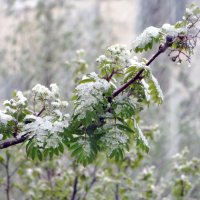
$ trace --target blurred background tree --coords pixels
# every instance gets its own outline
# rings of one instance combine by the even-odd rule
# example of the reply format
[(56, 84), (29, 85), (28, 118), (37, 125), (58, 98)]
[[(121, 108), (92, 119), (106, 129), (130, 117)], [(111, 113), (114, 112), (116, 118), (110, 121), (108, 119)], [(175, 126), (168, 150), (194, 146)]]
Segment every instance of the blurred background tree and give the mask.
[[(98, 54), (97, 52), (101, 52), (107, 46), (106, 42), (111, 41), (112, 37), (108, 26), (103, 21), (100, 15), (98, 1), (95, 1), (91, 3), (85, 2), (74, 3), (73, 1), (57, 0), (59, 1), (8, 1), (4, 15), (5, 19), (9, 19), (11, 23), (8, 28), (3, 47), (1, 47), (4, 54), (4, 61), (1, 65), (3, 70), (4, 76), (1, 77), (3, 84), (6, 80), (6, 84), (2, 90), (2, 96), (9, 96), (14, 89), (18, 89), (25, 90), (29, 89), (38, 82), (47, 86), (52, 82), (56, 82), (63, 89), (65, 89), (67, 84), (69, 90), (65, 90), (64, 94), (67, 96), (72, 87), (72, 81), (70, 81), (74, 68), (72, 65), (70, 69), (68, 63), (75, 55), (75, 51), (78, 49), (85, 49), (86, 53), (92, 46), (93, 50), (89, 57), (86, 55), (88, 61), (92, 66)], [(94, 70), (94, 67), (90, 67), (90, 70)]]

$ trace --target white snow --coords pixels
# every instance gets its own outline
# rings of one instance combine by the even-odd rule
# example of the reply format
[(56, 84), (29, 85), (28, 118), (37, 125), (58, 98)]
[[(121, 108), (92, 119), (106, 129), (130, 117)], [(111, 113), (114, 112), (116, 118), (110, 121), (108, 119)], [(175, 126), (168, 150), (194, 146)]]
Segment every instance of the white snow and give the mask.
[(141, 35), (139, 35), (133, 43), (132, 46), (134, 50), (137, 47), (144, 48), (147, 44), (151, 42), (153, 38), (157, 38), (159, 35), (161, 30), (158, 28), (151, 26), (147, 28), (146, 28)]

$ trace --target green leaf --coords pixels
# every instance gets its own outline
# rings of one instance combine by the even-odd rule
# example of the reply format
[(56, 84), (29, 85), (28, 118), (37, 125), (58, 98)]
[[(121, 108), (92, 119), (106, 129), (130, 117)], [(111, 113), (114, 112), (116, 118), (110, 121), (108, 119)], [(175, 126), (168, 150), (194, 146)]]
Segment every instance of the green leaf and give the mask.
[(149, 80), (150, 81), (148, 81), (150, 94), (152, 99), (155, 103), (160, 104), (163, 102), (164, 98), (162, 91), (159, 84), (157, 80), (153, 75), (152, 73)]
[(92, 79), (86, 78), (88, 79), (84, 79), (79, 82), (79, 84), (83, 84), (91, 82), (96, 82), (94, 81), (96, 80)]
[(43, 160), (43, 156), (41, 151), (38, 149), (37, 152), (37, 156), (41, 162)]
[(59, 151), (62, 153), (64, 153), (64, 147), (61, 142), (58, 147)]
[(121, 130), (126, 132), (133, 133), (134, 131), (126, 125), (122, 124), (116, 124), (117, 128)]
[(136, 121), (137, 120), (134, 120), (134, 124), (136, 135), (137, 146), (141, 149), (147, 152), (149, 151), (149, 147), (148, 142), (142, 131), (138, 125)]
[(36, 157), (37, 151), (37, 147), (33, 146), (35, 147), (31, 148), (30, 152), (30, 156), (32, 159), (33, 161)]

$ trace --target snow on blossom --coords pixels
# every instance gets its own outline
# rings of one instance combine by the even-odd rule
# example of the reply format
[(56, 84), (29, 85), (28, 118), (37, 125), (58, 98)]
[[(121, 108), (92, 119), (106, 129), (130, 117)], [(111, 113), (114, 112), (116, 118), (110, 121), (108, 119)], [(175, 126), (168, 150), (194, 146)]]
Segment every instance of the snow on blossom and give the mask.
[(51, 95), (54, 97), (59, 97), (59, 89), (57, 85), (56, 84), (52, 84), (50, 85), (51, 91)]
[(25, 97), (24, 96), (22, 92), (20, 91), (19, 90), (16, 94), (18, 101), (15, 103), (19, 106), (25, 106), (27, 102), (27, 98)]
[(133, 43), (132, 45), (133, 49), (138, 48), (136, 47), (144, 48), (147, 44), (151, 42), (153, 38), (157, 38), (158, 37), (160, 33), (160, 29), (152, 26), (151, 26), (147, 28), (146, 28), (141, 35), (139, 35)]
[(111, 62), (111, 60), (106, 56), (104, 55), (99, 56), (96, 60), (96, 61), (100, 63), (105, 62)]
[(163, 32), (167, 34), (173, 36), (177, 36), (179, 33), (183, 33), (187, 31), (186, 27), (177, 28), (176, 29), (174, 25), (166, 24), (164, 24), (161, 29), (162, 31)]
[(15, 119), (11, 116), (7, 114), (6, 114), (2, 111), (0, 111), (0, 123), (7, 125), (8, 122), (13, 120)]
[[(74, 113), (75, 115), (79, 115), (78, 119), (82, 119), (85, 117), (86, 111), (87, 110), (93, 110), (92, 104), (94, 107), (94, 105), (103, 100), (103, 94), (109, 90), (111, 86), (111, 84), (104, 79), (99, 78), (96, 73), (93, 72), (88, 75), (91, 80), (95, 80), (94, 81), (83, 83), (77, 86), (75, 90), (76, 90), (77, 94), (79, 97), (75, 102), (76, 106), (77, 105), (75, 110)], [(83, 77), (86, 78), (88, 77)]]
[(51, 91), (46, 87), (40, 84), (35, 85), (32, 89), (32, 92), (40, 96), (45, 97), (50, 97), (51, 95)]
[(111, 56), (111, 58), (115, 61), (113, 62), (118, 62), (123, 65), (124, 64), (126, 64), (128, 60), (129, 58), (130, 60), (131, 53), (129, 49), (128, 49), (126, 45), (115, 44), (117, 45), (113, 45), (108, 48), (107, 51), (110, 52)]
[(34, 137), (39, 147), (44, 147), (45, 143), (46, 144), (45, 148), (54, 147), (54, 148), (59, 145), (61, 139), (59, 135), (60, 132), (61, 134), (64, 130), (64, 128), (68, 127), (69, 124), (67, 119), (61, 120), (59, 121), (50, 116), (40, 117), (32, 115), (27, 115), (25, 119), (25, 120), (28, 119), (32, 122), (31, 123), (25, 124), (23, 128), (22, 133), (28, 133), (30, 134), (29, 137)]

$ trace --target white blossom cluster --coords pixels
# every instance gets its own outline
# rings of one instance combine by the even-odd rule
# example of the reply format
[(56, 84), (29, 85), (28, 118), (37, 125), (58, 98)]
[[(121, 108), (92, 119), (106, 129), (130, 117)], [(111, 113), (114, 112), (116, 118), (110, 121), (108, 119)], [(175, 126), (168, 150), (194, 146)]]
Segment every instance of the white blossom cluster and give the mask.
[(186, 173), (187, 175), (190, 174), (200, 173), (200, 159), (194, 157), (193, 159), (189, 160), (187, 158), (189, 154), (189, 152), (188, 148), (184, 148), (181, 153), (179, 153), (174, 156), (173, 155), (174, 162), (175, 160), (174, 167), (174, 172), (180, 174)]
[(198, 18), (197, 14), (199, 14), (200, 12), (199, 8), (197, 7), (199, 6), (193, 5), (189, 8), (186, 8), (185, 16), (183, 16), (183, 20), (188, 20), (188, 18), (190, 22), (194, 22), (198, 20)]
[(64, 131), (64, 128), (67, 128), (69, 124), (68, 122), (69, 120), (69, 114), (65, 114), (65, 110), (68, 105), (68, 101), (61, 101), (60, 98), (59, 89), (57, 85), (56, 84), (52, 84), (50, 85), (50, 89), (42, 85), (38, 84), (32, 89), (32, 90), (34, 98), (38, 100), (43, 101), (42, 102), (44, 106), (44, 113), (39, 116), (35, 115), (27, 115), (24, 120), (25, 121), (30, 121), (30, 123), (25, 124), (23, 127), (22, 131), (25, 135), (26, 134), (28, 133), (30, 138), (34, 137), (36, 142), (37, 142), (37, 145), (42, 147), (45, 143), (45, 148), (49, 148), (51, 147), (56, 148), (59, 144), (61, 139), (62, 138), (58, 135)]
[(61, 120), (63, 116), (62, 110), (63, 110), (68, 106), (68, 102), (66, 101), (61, 101), (60, 98), (59, 89), (57, 85), (56, 84), (52, 84), (50, 85), (50, 89), (42, 85), (38, 84), (32, 89), (33, 94), (35, 99), (42, 101), (42, 102), (45, 106), (45, 109), (49, 111), (50, 112), (55, 116), (56, 116)]
[[(34, 137), (38, 139), (41, 143), (44, 138), (46, 143), (48, 138), (53, 134), (51, 137), (56, 137), (57, 133), (63, 132), (64, 128), (68, 126), (69, 115), (64, 112), (67, 106), (68, 106), (68, 102), (60, 100), (59, 89), (56, 84), (51, 84), (50, 89), (42, 85), (38, 84), (32, 89), (33, 97), (32, 95), (33, 101), (33, 108), (27, 103), (30, 103), (21, 91), (16, 92), (14, 98), (9, 100), (4, 101), (5, 110), (0, 112), (0, 124), (7, 125), (11, 121), (17, 122), (18, 128), (21, 132), (17, 134), (29, 134), (30, 137)], [(23, 120), (19, 122), (18, 115), (24, 115), (27, 114)], [(40, 104), (36, 112), (35, 107), (37, 106), (38, 102), (42, 103), (42, 108)], [(44, 111), (39, 114), (42, 109), (43, 106)], [(28, 124), (27, 122), (28, 119)]]
[(26, 106), (27, 102), (27, 98), (25, 97), (24, 96), (22, 92), (20, 91), (19, 90), (16, 94), (17, 100), (16, 102), (17, 106)]
[(100, 55), (97, 59), (96, 61), (99, 63), (108, 62), (106, 63), (111, 63), (112, 61), (112, 60), (108, 58), (108, 57), (104, 55)]
[(68, 127), (68, 117), (66, 116), (62, 121), (56, 120), (51, 116), (40, 117), (33, 115), (27, 115), (25, 119), (25, 120), (29, 120), (31, 122), (24, 125), (22, 131), (23, 134), (29, 134), (29, 138), (33, 138), (34, 137), (36, 142), (39, 147), (44, 147), (45, 144), (45, 148), (49, 148), (51, 147), (56, 148), (59, 144), (61, 140), (61, 138), (59, 135), (59, 133), (61, 133), (65, 130), (63, 129)]
[(15, 119), (13, 117), (5, 113), (5, 111), (0, 111), (0, 124), (1, 124), (8, 125), (6, 124), (10, 121), (13, 121)]
[(129, 49), (128, 49), (126, 45), (123, 45), (117, 44), (112, 46), (111, 46), (106, 50), (111, 54), (111, 58), (116, 62), (117, 61), (119, 61), (119, 63), (124, 64), (126, 64), (129, 59), (131, 54)]
[(162, 32), (168, 35), (175, 36), (176, 36), (181, 33), (186, 33), (187, 29), (186, 27), (177, 28), (173, 25), (168, 24), (164, 24), (161, 29)]
[(18, 107), (26, 107), (27, 105), (27, 98), (25, 97), (24, 96), (22, 92), (21, 91), (17, 91), (14, 99), (12, 99), (4, 101), (3, 105), (4, 105), (7, 111), (11, 111), (12, 114), (12, 109), (9, 108), (13, 108), (13, 111), (14, 113), (14, 109)]
[(44, 86), (40, 84), (37, 84), (34, 88), (33, 86), (32, 92), (34, 93), (35, 97), (42, 99), (49, 99), (59, 97), (59, 89), (57, 85), (55, 84), (51, 84), (50, 86), (51, 90)]
[(75, 103), (77, 105), (74, 111), (74, 115), (78, 115), (78, 119), (82, 119), (85, 118), (86, 114), (86, 111), (90, 110), (91, 112), (93, 109), (93, 107), (103, 100), (103, 96), (105, 92), (106, 94), (111, 87), (111, 84), (104, 79), (99, 78), (97, 74), (93, 72), (87, 76), (83, 77), (83, 80), (86, 79), (90, 78), (91, 80), (90, 82), (82, 83), (77, 86), (75, 90), (78, 97)]
[(106, 55), (101, 55), (96, 61), (101, 64), (103, 64), (106, 66), (103, 66), (108, 68), (112, 66), (112, 64), (115, 65), (119, 65), (123, 67), (126, 67), (129, 62), (130, 64), (131, 55), (131, 51), (126, 47), (128, 46), (124, 45), (123, 45), (118, 44), (110, 46), (107, 50)]
[(15, 118), (13, 116), (16, 112), (26, 107), (27, 105), (27, 98), (25, 97), (24, 96), (22, 92), (21, 91), (17, 91), (19, 92), (16, 92), (15, 97), (16, 98), (4, 101), (3, 106), (4, 104), (5, 109), (2, 111), (0, 111), (0, 124), (8, 125), (6, 124), (10, 121), (15, 121)]
[(132, 45), (133, 49), (137, 48), (137, 47), (141, 48), (145, 48), (145, 46), (151, 42), (154, 38), (158, 38), (160, 34), (160, 30), (161, 32), (160, 28), (156, 28), (156, 27), (151, 26), (147, 28), (146, 28), (141, 35), (139, 35), (133, 43)]

